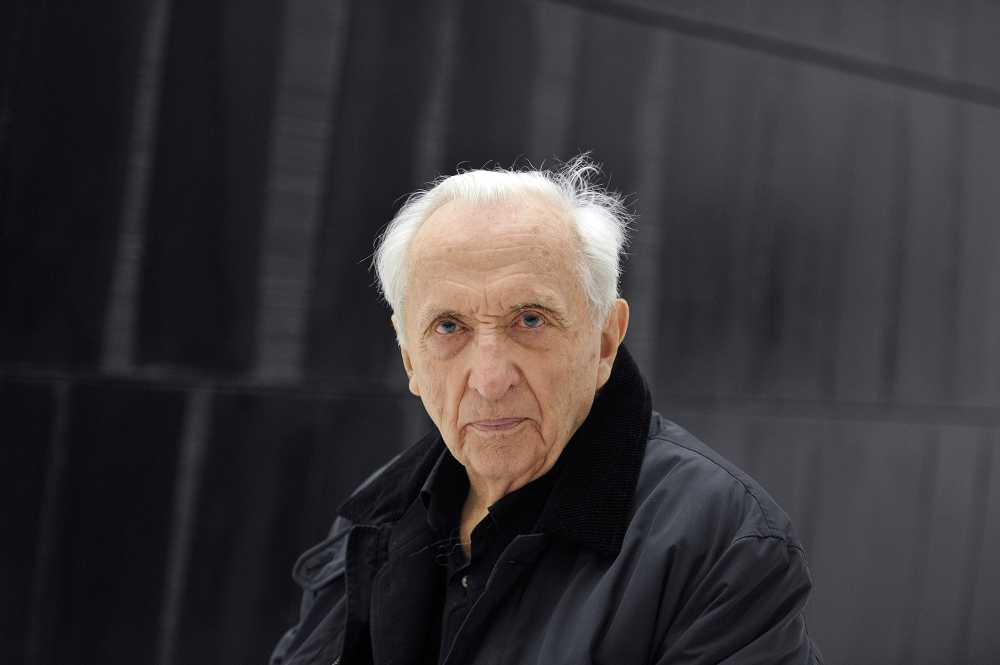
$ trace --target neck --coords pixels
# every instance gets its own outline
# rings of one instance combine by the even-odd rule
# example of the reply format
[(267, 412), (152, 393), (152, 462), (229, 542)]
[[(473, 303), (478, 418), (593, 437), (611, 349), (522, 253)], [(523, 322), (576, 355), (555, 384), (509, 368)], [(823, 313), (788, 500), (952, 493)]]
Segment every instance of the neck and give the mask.
[(529, 469), (517, 476), (498, 478), (483, 476), (477, 473), (467, 463), (465, 467), (469, 482), (469, 490), (462, 510), (460, 528), (460, 541), (467, 560), (471, 558), (471, 534), (476, 525), (488, 515), (488, 509), (502, 498), (542, 476), (552, 469), (565, 449), (568, 440), (549, 451), (537, 467)]
[(488, 515), (488, 508), (509, 493), (527, 484), (533, 478), (523, 479), (486, 479), (466, 469), (470, 481), (468, 494), (461, 514), (460, 533), (460, 540), (466, 560), (471, 559), (471, 532), (480, 521)]
[(530, 471), (518, 477), (500, 479), (483, 477), (466, 468), (469, 479), (469, 489), (461, 515), (460, 532), (461, 544), (467, 560), (471, 558), (471, 534), (476, 525), (487, 516), (489, 507), (496, 503), (505, 496), (547, 473), (555, 463), (557, 458), (546, 462), (544, 466)]

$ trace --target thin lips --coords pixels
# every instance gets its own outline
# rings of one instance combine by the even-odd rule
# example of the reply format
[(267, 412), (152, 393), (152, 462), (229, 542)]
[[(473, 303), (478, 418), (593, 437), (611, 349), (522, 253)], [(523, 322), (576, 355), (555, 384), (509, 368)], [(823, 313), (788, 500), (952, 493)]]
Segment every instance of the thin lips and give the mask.
[(483, 430), (503, 430), (512, 428), (524, 420), (524, 418), (501, 418), (499, 419), (493, 419), (477, 421), (472, 423), (471, 424), (478, 429)]

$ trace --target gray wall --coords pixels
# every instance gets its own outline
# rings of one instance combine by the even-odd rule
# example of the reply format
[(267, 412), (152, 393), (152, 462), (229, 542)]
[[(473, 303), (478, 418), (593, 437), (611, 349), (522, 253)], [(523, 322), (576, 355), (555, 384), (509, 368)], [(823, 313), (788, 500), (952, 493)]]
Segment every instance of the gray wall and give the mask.
[(1000, 5), (984, 0), (916, 4), (844, 1), (709, 3), (642, 0), (532, 1), (164, 0), (0, 4), (0, 535), (0, 640), (19, 663), (260, 663), (296, 612), (297, 593), (287, 573), (297, 554), (324, 535), (340, 499), (429, 425), (417, 400), (408, 395), (387, 318), (366, 265), (374, 237), (412, 188), (455, 167), (539, 163), (589, 150), (640, 215), (623, 282), (634, 315), (627, 342), (651, 382), (656, 406), (757, 478), (790, 514), (805, 544), (816, 587), (808, 609), (810, 630), (831, 663), (991, 663), (1000, 659), (1000, 268)]

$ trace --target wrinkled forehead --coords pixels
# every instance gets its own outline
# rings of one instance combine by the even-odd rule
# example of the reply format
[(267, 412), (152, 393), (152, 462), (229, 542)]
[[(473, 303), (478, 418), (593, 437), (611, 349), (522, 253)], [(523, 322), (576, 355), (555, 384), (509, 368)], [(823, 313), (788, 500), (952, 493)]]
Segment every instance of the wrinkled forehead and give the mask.
[(494, 300), (503, 294), (504, 304), (530, 297), (532, 290), (553, 299), (561, 292), (568, 299), (579, 287), (578, 246), (570, 224), (555, 206), (541, 199), (529, 199), (524, 201), (471, 205), (458, 201), (449, 202), (428, 218), (415, 235), (408, 258), (409, 288), (412, 296), (424, 298), (449, 291), (490, 292)]
[(526, 252), (550, 252), (554, 247), (570, 251), (575, 250), (576, 244), (571, 226), (564, 214), (551, 203), (539, 197), (531, 196), (516, 200), (474, 204), (459, 200), (449, 202), (434, 212), (417, 230), (410, 248), (409, 259), (411, 265), (419, 265), (420, 260), (440, 253), (473, 252), (484, 249), (516, 249)]

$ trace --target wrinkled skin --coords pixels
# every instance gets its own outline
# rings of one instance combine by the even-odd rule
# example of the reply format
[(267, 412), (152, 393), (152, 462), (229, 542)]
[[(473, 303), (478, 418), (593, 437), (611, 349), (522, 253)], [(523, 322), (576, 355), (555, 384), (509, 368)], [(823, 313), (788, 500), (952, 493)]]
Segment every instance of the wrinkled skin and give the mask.
[(454, 200), (435, 211), (419, 229), (409, 250), (405, 345), (401, 350), (411, 392), (419, 396), (454, 457), (467, 469), (471, 487), (462, 513), (461, 538), (468, 558), (471, 530), (487, 513), (487, 508), (506, 494), (547, 473), (588, 414), (597, 389), (606, 382), (629, 321), (626, 301), (618, 299), (601, 327), (595, 326), (580, 279), (578, 249), (570, 227), (553, 205), (541, 199), (532, 199), (474, 207)]

